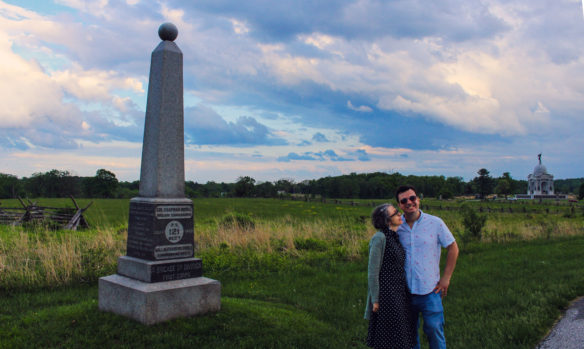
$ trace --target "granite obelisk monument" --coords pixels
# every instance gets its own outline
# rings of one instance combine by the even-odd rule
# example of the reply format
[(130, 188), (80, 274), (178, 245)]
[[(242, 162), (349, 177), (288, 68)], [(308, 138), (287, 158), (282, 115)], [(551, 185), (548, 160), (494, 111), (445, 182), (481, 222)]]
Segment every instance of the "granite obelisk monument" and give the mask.
[(177, 28), (172, 23), (164, 23), (159, 29), (158, 33), (162, 41), (152, 53), (141, 165), (139, 196), (130, 200), (127, 248), (127, 255), (119, 257), (117, 274), (99, 278), (99, 309), (129, 317), (146, 324), (153, 324), (176, 318), (220, 310), (220, 298), (221, 286), (219, 282), (202, 276), (202, 261), (194, 256), (194, 235), (193, 202), (184, 195), (184, 120), (182, 52), (174, 42), (178, 34)]

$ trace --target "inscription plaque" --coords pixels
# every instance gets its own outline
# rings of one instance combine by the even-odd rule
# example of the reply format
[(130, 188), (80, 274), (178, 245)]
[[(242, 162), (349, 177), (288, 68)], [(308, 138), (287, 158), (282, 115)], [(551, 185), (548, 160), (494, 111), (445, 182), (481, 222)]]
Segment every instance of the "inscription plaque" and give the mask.
[(193, 246), (189, 244), (184, 245), (172, 245), (156, 246), (154, 250), (154, 255), (157, 260), (163, 259), (167, 259), (186, 258), (193, 256)]
[(160, 205), (156, 207), (156, 217), (159, 219), (177, 219), (192, 218), (193, 212), (192, 206), (184, 205)]
[(171, 264), (153, 266), (151, 270), (151, 282), (158, 282), (176, 280), (202, 276), (202, 263), (200, 259), (194, 261), (182, 262), (175, 262)]
[(121, 256), (118, 260), (118, 274), (126, 276), (135, 279), (150, 283), (155, 282), (160, 282), (198, 277), (203, 276), (202, 263), (201, 259), (197, 258), (175, 259), (162, 261), (146, 261), (142, 259), (126, 256)]
[(168, 241), (172, 243), (176, 243), (180, 241), (182, 238), (184, 234), (184, 229), (182, 225), (179, 221), (173, 220), (166, 225), (165, 230), (165, 235)]
[(171, 204), (167, 205), (154, 202), (131, 202), (130, 203), (127, 249), (128, 256), (149, 260), (159, 260), (194, 257), (194, 237), (193, 208), (192, 204), (181, 205)]

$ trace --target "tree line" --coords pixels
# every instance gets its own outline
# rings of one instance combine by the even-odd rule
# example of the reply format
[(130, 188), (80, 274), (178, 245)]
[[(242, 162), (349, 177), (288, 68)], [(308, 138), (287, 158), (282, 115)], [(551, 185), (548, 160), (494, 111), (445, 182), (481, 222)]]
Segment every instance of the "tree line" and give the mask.
[[(185, 181), (185, 193), (187, 197), (274, 197), (299, 194), (313, 197), (336, 198), (374, 199), (391, 198), (399, 185), (406, 184), (414, 185), (422, 196), (447, 199), (463, 195), (474, 195), (480, 198), (485, 198), (492, 193), (502, 196), (527, 193), (527, 181), (513, 179), (507, 171), (499, 177), (493, 177), (487, 169), (481, 168), (472, 180), (464, 181), (462, 177), (428, 176), (419, 176), (380, 172), (332, 176), (298, 182), (291, 179), (282, 179), (272, 182), (257, 182), (253, 177), (241, 176), (233, 183), (216, 182), (210, 181), (204, 184), (191, 181)], [(52, 198), (69, 196), (93, 198), (129, 198), (138, 196), (139, 181), (128, 182), (118, 181), (114, 173), (105, 169), (99, 169), (93, 177), (82, 177), (73, 175), (67, 171), (52, 170), (44, 173), (35, 173), (30, 177), (18, 178), (13, 175), (0, 173), (0, 198), (27, 197), (31, 198), (42, 197)], [(554, 181), (555, 193), (572, 193), (579, 194), (580, 198), (584, 197), (584, 178), (558, 180)]]
[(0, 198), (9, 198), (24, 197), (35, 198), (39, 197), (54, 198), (67, 197), (110, 198), (119, 197), (121, 190), (120, 184), (114, 173), (104, 169), (100, 169), (96, 171), (96, 175), (92, 177), (82, 177), (73, 175), (69, 172), (54, 169), (44, 173), (35, 173), (30, 177), (25, 177), (20, 179), (13, 175), (0, 173)]

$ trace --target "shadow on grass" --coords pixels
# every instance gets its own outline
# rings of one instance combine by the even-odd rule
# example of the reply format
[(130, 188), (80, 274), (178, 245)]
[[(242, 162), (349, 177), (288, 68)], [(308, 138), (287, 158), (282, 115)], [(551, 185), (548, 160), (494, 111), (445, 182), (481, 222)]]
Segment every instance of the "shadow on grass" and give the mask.
[[(272, 273), (250, 277), (240, 275), (223, 275), (224, 284), (221, 312), (176, 320), (151, 326), (146, 326), (124, 317), (99, 311), (97, 301), (97, 287), (76, 287), (13, 294), (0, 297), (0, 307), (6, 310), (0, 317), (0, 343), (5, 343), (10, 347), (32, 348), (47, 347), (72, 348), (76, 347), (166, 348), (196, 347), (205, 348), (365, 348), (366, 323), (361, 317), (363, 309), (357, 302), (364, 294), (363, 282), (355, 282), (354, 278), (362, 278), (361, 265), (349, 266), (344, 264), (343, 269), (355, 271), (347, 273), (345, 278), (336, 284), (330, 282), (339, 277), (337, 272), (323, 271), (306, 272), (304, 279), (296, 272)], [(347, 292), (356, 294), (351, 303), (346, 301)]]
[(85, 299), (74, 304), (65, 304), (38, 308), (19, 317), (18, 325), (7, 330), (2, 336), (19, 340), (10, 344), (19, 347), (117, 347), (138, 348), (143, 347), (170, 348), (185, 347), (226, 348), (312, 348), (343, 347), (345, 343), (340, 343), (329, 337), (335, 330), (331, 325), (318, 320), (309, 314), (288, 305), (249, 299), (223, 297), (221, 312), (171, 321), (151, 326), (145, 326), (136, 322), (114, 314), (99, 312), (95, 298)]

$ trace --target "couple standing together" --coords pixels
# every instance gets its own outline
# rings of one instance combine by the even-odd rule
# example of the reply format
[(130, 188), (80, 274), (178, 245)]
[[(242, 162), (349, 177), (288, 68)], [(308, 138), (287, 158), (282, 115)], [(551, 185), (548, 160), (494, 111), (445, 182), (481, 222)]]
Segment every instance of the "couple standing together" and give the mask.
[[(386, 204), (376, 207), (372, 214), (372, 222), (377, 231), (369, 242), (368, 289), (367, 306), (364, 318), (370, 320), (366, 345), (376, 348), (401, 348), (408, 349), (421, 347), (418, 336), (419, 316), (421, 312), (423, 320), (423, 330), (427, 337), (431, 349), (446, 348), (442, 299), (447, 293), (458, 255), (458, 247), (452, 234), (440, 218), (422, 212), (419, 208), (420, 201), (414, 187), (405, 185), (398, 188), (396, 192), (396, 199), (400, 208), (403, 212), (403, 219), (397, 209), (390, 204)], [(439, 262), (442, 248), (447, 248), (446, 265), (441, 277)]]

